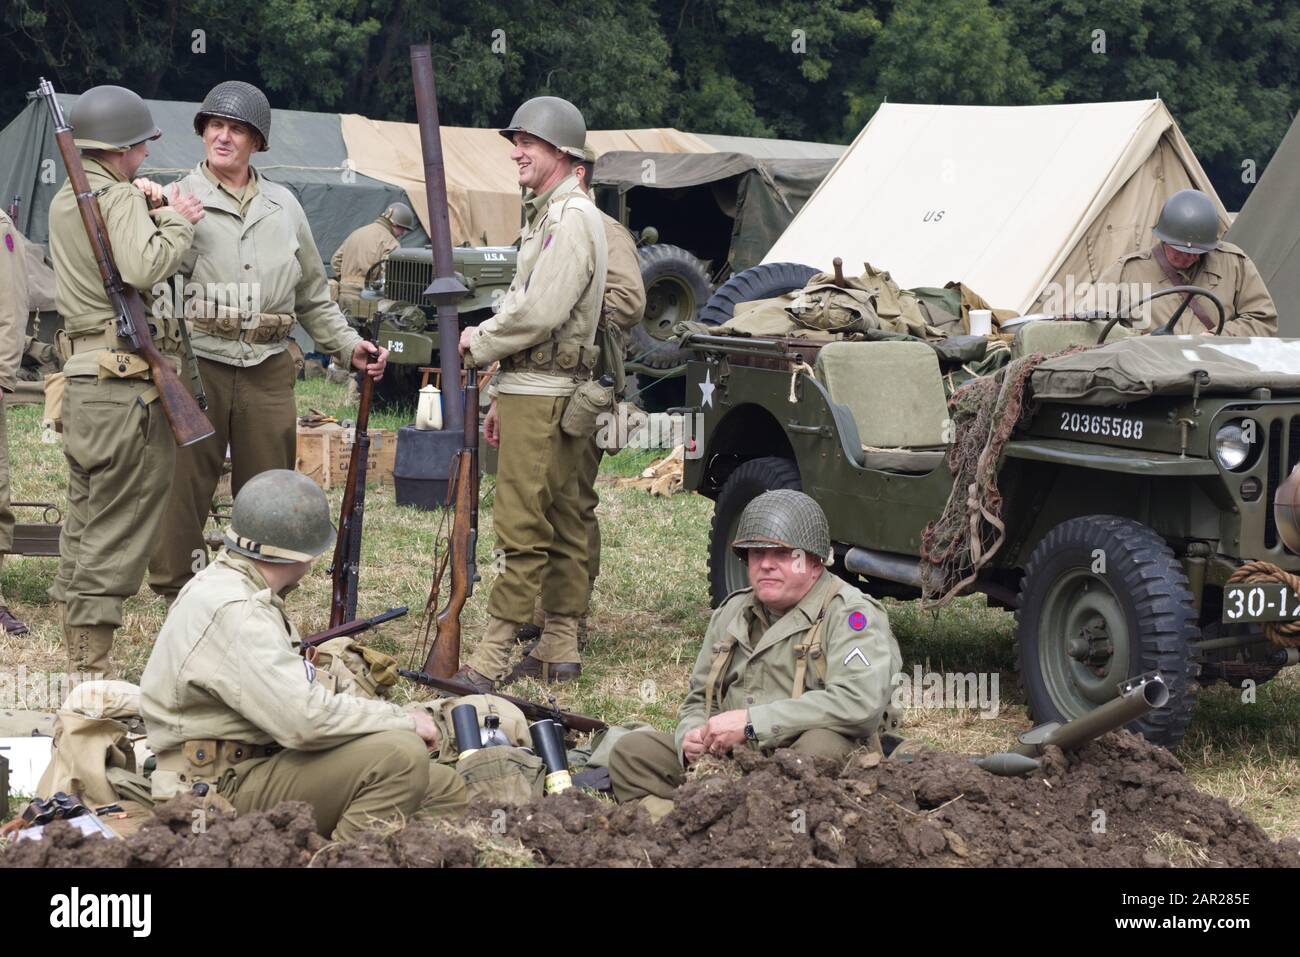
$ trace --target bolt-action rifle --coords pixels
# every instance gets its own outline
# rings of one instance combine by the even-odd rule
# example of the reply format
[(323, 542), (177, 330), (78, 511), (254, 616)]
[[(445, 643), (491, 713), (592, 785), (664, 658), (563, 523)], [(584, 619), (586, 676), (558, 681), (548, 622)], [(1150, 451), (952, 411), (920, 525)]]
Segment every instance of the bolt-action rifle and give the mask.
[(190, 391), (181, 381), (172, 363), (161, 355), (154, 341), (154, 330), (149, 322), (143, 302), (138, 291), (124, 282), (118, 269), (97, 197), (90, 188), (72, 130), (65, 118), (51, 83), (42, 77), (38, 89), (28, 97), (44, 99), (52, 117), (56, 139), (78, 206), (83, 224), (102, 279), (109, 304), (115, 315), (115, 331), (118, 338), (128, 342), (131, 349), (147, 363), (164, 412), (178, 446), (188, 446), (214, 434), (214, 429)]
[[(329, 572), (333, 578), (330, 621), (331, 629), (356, 617), (363, 526), (370, 442), (368, 423), (375, 380), (363, 371), (358, 410), (344, 496), (341, 506), (338, 535)], [(371, 321), (369, 341), (374, 342), (378, 337), (379, 317)]]

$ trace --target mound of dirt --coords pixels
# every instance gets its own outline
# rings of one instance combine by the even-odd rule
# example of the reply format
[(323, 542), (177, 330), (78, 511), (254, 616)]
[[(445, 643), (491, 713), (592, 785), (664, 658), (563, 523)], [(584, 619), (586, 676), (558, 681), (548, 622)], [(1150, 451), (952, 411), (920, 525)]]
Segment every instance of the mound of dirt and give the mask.
[(742, 751), (734, 761), (695, 775), (678, 791), (674, 811), (657, 824), (636, 803), (622, 806), (574, 791), (504, 810), (476, 804), (462, 821), (419, 821), (344, 844), (330, 844), (315, 834), (310, 808), (297, 802), (238, 818), (210, 817), (203, 833), (193, 833), (197, 802), (185, 797), (161, 806), (142, 831), (124, 840), (83, 839), (71, 827), (56, 822), (40, 843), (24, 842), (0, 853), (0, 867), (29, 866), (342, 866), (445, 867), (529, 863), (551, 866), (871, 866), (1082, 867), (1191, 865), (1270, 868), (1300, 864), (1300, 841), (1274, 842), (1240, 811), (1195, 789), (1172, 754), (1124, 731), (1093, 743), (1075, 755), (1049, 750), (1042, 770), (1026, 778), (999, 778), (972, 765), (966, 756), (923, 750), (906, 762), (855, 754), (845, 765), (781, 750), (769, 758)]

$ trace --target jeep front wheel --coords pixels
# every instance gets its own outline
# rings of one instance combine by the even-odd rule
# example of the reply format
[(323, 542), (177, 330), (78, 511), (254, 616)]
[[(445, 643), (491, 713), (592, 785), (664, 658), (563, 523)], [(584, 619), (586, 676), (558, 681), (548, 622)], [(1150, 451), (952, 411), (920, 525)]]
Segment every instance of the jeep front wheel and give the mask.
[(716, 608), (729, 594), (750, 585), (746, 566), (730, 548), (742, 513), (752, 499), (765, 492), (777, 489), (801, 490), (800, 474), (795, 463), (783, 457), (760, 457), (741, 463), (727, 478), (716, 501), (710, 530), (709, 553), (709, 574), (711, 605)]
[(1168, 704), (1127, 725), (1151, 741), (1172, 748), (1182, 739), (1193, 712), (1197, 669), (1190, 643), (1197, 640), (1196, 614), (1186, 578), (1170, 547), (1154, 531), (1130, 519), (1096, 514), (1072, 519), (1053, 528), (1035, 548), (1026, 567), (1017, 617), (1021, 676), (1035, 722), (1070, 722), (1117, 696), (1119, 682), (1145, 672), (1158, 671), (1169, 688)]

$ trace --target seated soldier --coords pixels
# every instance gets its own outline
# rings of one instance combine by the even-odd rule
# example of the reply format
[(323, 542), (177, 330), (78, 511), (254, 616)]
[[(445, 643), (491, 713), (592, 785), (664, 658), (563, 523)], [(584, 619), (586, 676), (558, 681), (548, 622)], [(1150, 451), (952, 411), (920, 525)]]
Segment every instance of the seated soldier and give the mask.
[(335, 840), (347, 840), (380, 822), (406, 819), (419, 809), (432, 813), (458, 812), (466, 806), (466, 784), (453, 768), (432, 763), (428, 753), (439, 744), (434, 720), (423, 710), (407, 712), (387, 701), (332, 693), (315, 680), (315, 667), (298, 654), (299, 633), (287, 617), (282, 596), (309, 573), (313, 560), (331, 546), (335, 536), (326, 495), (308, 478), (291, 470), (270, 470), (250, 479), (235, 498), (222, 552), (181, 590), (160, 632), (141, 681), (141, 714), (158, 764), (151, 781), (155, 799), (163, 800), (204, 783), (241, 812), (266, 809), (286, 800), (303, 800), (314, 807), (319, 832)]
[(650, 796), (667, 800), (684, 780), (684, 769), (706, 753), (722, 757), (741, 745), (768, 751), (785, 746), (810, 755), (841, 757), (864, 745), (879, 747), (877, 735), (884, 721), (901, 656), (882, 605), (825, 569), (832, 556), (827, 519), (819, 505), (803, 492), (776, 489), (754, 498), (743, 512), (732, 547), (747, 563), (751, 587), (730, 595), (712, 615), (678, 719), (675, 738), (658, 731), (625, 734), (613, 748), (608, 766), (615, 796), (620, 802)]

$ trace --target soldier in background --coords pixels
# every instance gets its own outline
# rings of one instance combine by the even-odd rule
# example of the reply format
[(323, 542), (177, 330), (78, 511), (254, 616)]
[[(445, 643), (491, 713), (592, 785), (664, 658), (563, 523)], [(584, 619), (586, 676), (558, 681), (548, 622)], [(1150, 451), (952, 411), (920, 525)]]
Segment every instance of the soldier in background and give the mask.
[(324, 269), (305, 214), (291, 190), (263, 178), (250, 164), (251, 154), (268, 148), (272, 114), (265, 95), (251, 84), (229, 80), (212, 88), (194, 118), (194, 129), (203, 141), (206, 158), (179, 183), (202, 203), (207, 215), (195, 233), (193, 250), (182, 265), (187, 296), (196, 292), (202, 299), (184, 303), (192, 330), (192, 341), (208, 400), (207, 416), (216, 434), (180, 451), (163, 526), (150, 567), (150, 586), (170, 601), (207, 560), (203, 532), (229, 445), (232, 468), (232, 490), (235, 495), (251, 477), (270, 469), (293, 469), (296, 459), (295, 363), (287, 344), (293, 325), (299, 321), (319, 346), (343, 366), (362, 370), (376, 379), (381, 379), (388, 355), (352, 330), (329, 295)]
[(768, 751), (785, 746), (810, 755), (841, 758), (862, 745), (879, 748), (878, 732), (891, 720), (887, 710), (901, 657), (883, 606), (825, 568), (833, 557), (826, 516), (814, 499), (796, 490), (774, 490), (757, 496), (744, 508), (732, 548), (747, 564), (751, 586), (729, 595), (712, 615), (679, 713), (675, 737), (647, 730), (625, 735), (613, 746), (608, 769), (616, 798), (621, 801), (648, 797), (668, 802), (685, 778), (685, 768), (707, 753), (721, 757), (742, 746)]
[[(1191, 188), (1174, 193), (1164, 205), (1153, 233), (1157, 241), (1151, 249), (1126, 255), (1103, 272), (1094, 287), (1092, 306), (1098, 309), (1125, 308), (1151, 293), (1178, 285), (1201, 286), (1216, 294), (1224, 304), (1226, 320), (1222, 336), (1277, 336), (1278, 324), (1277, 309), (1254, 263), (1242, 249), (1219, 239), (1219, 217), (1216, 205), (1207, 194)], [(1212, 301), (1195, 295), (1172, 331), (1177, 335), (1215, 334), (1219, 314)], [(1139, 308), (1134, 318), (1149, 313), (1148, 332), (1162, 329), (1186, 297), (1170, 294)]]
[(355, 314), (357, 301), (363, 288), (369, 271), (400, 246), (400, 239), (416, 225), (415, 215), (407, 204), (398, 202), (391, 205), (374, 221), (353, 231), (345, 240), (333, 256), (331, 266), (339, 284), (339, 303), (342, 308)]
[[(593, 376), (598, 380), (607, 375), (613, 380), (616, 399), (622, 400), (626, 392), (625, 356), (627, 331), (642, 320), (646, 298), (634, 238), (622, 224), (602, 211), (601, 216), (608, 248), (604, 293), (596, 339), (600, 354)], [(595, 486), (601, 460), (608, 450), (600, 448), (598, 436), (593, 436), (585, 448), (580, 462), (578, 492), (580, 513), (587, 532), (588, 604), (593, 593), (601, 562), (601, 531), (596, 512), (599, 501)], [(582, 163), (574, 168), (584, 192), (590, 195), (596, 155), (589, 144), (584, 146)], [(524, 658), (512, 674), (512, 678), (541, 675), (541, 662), (531, 655), (536, 643), (528, 646)], [(530, 623), (517, 630), (516, 637), (522, 641), (537, 639), (542, 625)], [(587, 621), (585, 614), (578, 625), (579, 643), (586, 641)]]
[[(15, 518), (10, 508), (10, 475), (3, 395), (13, 391), (24, 346), (28, 311), (28, 285), (23, 238), (5, 211), (0, 210), (0, 568), (5, 554), (13, 548)], [(21, 635), (28, 632), (28, 626), (11, 613), (0, 590), (0, 634)]]
[[(71, 672), (108, 674), (113, 633), (122, 623), (122, 601), (137, 591), (160, 531), (161, 517), (172, 484), (176, 446), (145, 361), (116, 336), (114, 318), (70, 182), (65, 182), (51, 202), (49, 213), (50, 255), (57, 283), (56, 303), (65, 324), (64, 452), (69, 467), (68, 512), (61, 532), (59, 569), (49, 592), (59, 611)], [(81, 94), (68, 115), (90, 188), (95, 191), (118, 269), (124, 282), (138, 289), (150, 309), (152, 287), (172, 277), (191, 248), (195, 224), (204, 220), (200, 202), (172, 187), (169, 205), (151, 209), (141, 186), (157, 187), (132, 178), (148, 155), (147, 143), (161, 136), (144, 101), (135, 92), (116, 86), (98, 86)], [(155, 315), (151, 319), (159, 351), (180, 364), (181, 342), (178, 326)]]
[(289, 470), (271, 470), (252, 478), (235, 498), (222, 551), (180, 592), (160, 632), (141, 680), (141, 713), (157, 764), (152, 780), (154, 798), (161, 801), (204, 783), (242, 813), (267, 809), (285, 800), (303, 800), (313, 807), (320, 834), (342, 842), (379, 823), (406, 820), (418, 811), (436, 814), (461, 812), (467, 804), (465, 783), (454, 768), (432, 762), (428, 753), (440, 745), (434, 721), (424, 709), (403, 710), (391, 702), (329, 691), (316, 680), (315, 668), (298, 653), (300, 635), (288, 618), (282, 596), (309, 573), (314, 560), (333, 546), (335, 535), (327, 497), (309, 478)]
[(578, 489), (580, 464), (591, 435), (574, 436), (561, 425), (575, 391), (590, 380), (599, 354), (595, 342), (606, 271), (607, 247), (599, 212), (582, 190), (573, 169), (581, 163), (587, 127), (576, 106), (557, 97), (538, 97), (523, 103), (501, 135), (511, 140), (525, 199), (526, 225), (522, 234), (516, 273), (497, 313), (481, 324), (464, 330), (458, 346), (481, 369), (500, 359), (501, 369), (484, 426), (486, 441), (500, 449), (493, 521), (505, 568), (490, 590), (488, 627), (459, 676), (480, 691), (490, 691), (504, 676), (517, 627), (533, 618), (535, 598), (540, 590), (547, 622), (532, 656), (544, 681), (570, 681), (581, 673), (576, 630), (588, 604), (587, 531), (581, 518)]

